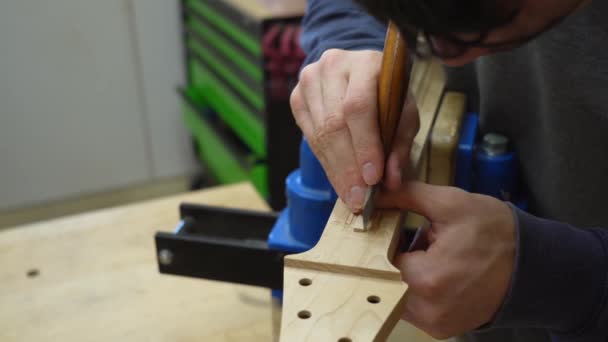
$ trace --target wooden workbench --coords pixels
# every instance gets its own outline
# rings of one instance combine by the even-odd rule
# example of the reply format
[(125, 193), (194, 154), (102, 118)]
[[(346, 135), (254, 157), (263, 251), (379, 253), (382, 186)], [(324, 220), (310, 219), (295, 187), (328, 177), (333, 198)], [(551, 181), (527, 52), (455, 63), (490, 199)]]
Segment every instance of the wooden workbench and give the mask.
[[(0, 233), (0, 342), (15, 341), (181, 341), (272, 341), (271, 300), (267, 289), (158, 274), (155, 257), (154, 234), (157, 230), (171, 231), (178, 221), (178, 204), (185, 201), (199, 203), (263, 210), (269, 209), (249, 184), (238, 184), (94, 212), (11, 229)], [(430, 341), (427, 337), (403, 324), (397, 330), (400, 339), (408, 335), (410, 341)], [(205, 260), (197, 262), (219, 262)]]

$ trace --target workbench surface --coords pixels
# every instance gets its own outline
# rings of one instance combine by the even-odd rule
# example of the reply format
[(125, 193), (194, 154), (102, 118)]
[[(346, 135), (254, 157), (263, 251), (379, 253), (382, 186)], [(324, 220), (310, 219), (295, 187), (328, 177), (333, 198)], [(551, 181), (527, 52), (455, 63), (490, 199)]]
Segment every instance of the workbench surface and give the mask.
[[(239, 184), (190, 193), (10, 229), (0, 233), (0, 341), (101, 341), (231, 341), (272, 341), (271, 299), (267, 289), (158, 274), (155, 255), (154, 234), (158, 230), (171, 231), (179, 220), (178, 205), (182, 202), (188, 202), (262, 210), (269, 208), (249, 184)], [(400, 327), (408, 337), (416, 336), (415, 341), (430, 341), (420, 333)]]

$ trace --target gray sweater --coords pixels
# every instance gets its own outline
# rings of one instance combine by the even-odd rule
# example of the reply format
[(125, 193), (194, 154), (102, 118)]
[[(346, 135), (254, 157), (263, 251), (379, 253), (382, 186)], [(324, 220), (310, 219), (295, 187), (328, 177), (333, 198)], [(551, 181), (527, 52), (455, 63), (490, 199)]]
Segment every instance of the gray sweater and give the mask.
[[(467, 93), (470, 108), (479, 111), (482, 131), (502, 133), (510, 138), (518, 155), (531, 203), (530, 214), (514, 209), (518, 222), (518, 240), (515, 271), (508, 295), (494, 321), (482, 331), (470, 336), (475, 341), (546, 341), (550, 337), (555, 341), (608, 341), (608, 230), (600, 227), (608, 228), (608, 201), (603, 199), (608, 193), (608, 3), (596, 0), (532, 42), (515, 50), (481, 58), (466, 67), (448, 69), (449, 88)], [(364, 13), (347, 0), (309, 0), (302, 43), (308, 55), (306, 63), (314, 62), (328, 48), (381, 50), (386, 27)]]
[(481, 58), (474, 64), (451, 71), (451, 87), (466, 91), (473, 99), (472, 103), (480, 113), (482, 130), (504, 133), (514, 142), (532, 201), (532, 212), (540, 216), (582, 226), (608, 226), (608, 202), (602, 200), (608, 193), (608, 1), (594, 1), (589, 6), (567, 18), (561, 25), (543, 34), (536, 40), (515, 50)]

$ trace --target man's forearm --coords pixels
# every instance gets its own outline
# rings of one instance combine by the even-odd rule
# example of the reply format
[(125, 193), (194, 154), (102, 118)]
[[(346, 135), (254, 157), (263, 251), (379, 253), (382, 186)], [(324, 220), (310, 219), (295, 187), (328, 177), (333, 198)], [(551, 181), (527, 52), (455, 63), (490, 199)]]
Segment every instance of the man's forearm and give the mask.
[(509, 293), (494, 322), (494, 326), (516, 327), (535, 326), (549, 329), (555, 341), (605, 341), (608, 336), (608, 251), (608, 231), (601, 229), (579, 229), (563, 223), (541, 219), (518, 210), (513, 209), (518, 223), (518, 247), (515, 270)]
[(304, 65), (317, 61), (325, 50), (335, 48), (349, 50), (361, 50), (366, 49), (381, 50), (383, 46), (386, 27), (358, 7), (349, 0), (308, 0), (306, 13), (303, 22), (302, 46), (307, 55)]

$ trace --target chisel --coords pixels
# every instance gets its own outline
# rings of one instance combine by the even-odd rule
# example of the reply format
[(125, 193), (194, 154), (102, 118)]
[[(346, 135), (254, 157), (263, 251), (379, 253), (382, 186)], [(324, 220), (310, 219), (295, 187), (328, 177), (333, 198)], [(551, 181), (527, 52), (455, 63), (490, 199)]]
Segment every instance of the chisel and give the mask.
[[(408, 57), (407, 45), (398, 27), (390, 21), (386, 35), (378, 87), (378, 121), (385, 158), (388, 159), (394, 137), (399, 121), (407, 94), (407, 90), (409, 82)], [(362, 212), (358, 215), (359, 217), (354, 227), (358, 231), (365, 231), (369, 230), (374, 209), (374, 202), (373, 198), (380, 185), (378, 184), (368, 188), (366, 194)]]

